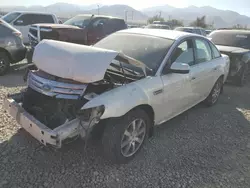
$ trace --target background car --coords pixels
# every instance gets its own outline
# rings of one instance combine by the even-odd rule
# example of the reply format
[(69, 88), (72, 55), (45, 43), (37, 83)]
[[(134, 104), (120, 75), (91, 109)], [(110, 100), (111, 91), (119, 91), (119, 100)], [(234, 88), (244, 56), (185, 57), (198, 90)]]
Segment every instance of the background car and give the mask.
[(169, 30), (172, 28), (170, 26), (162, 24), (150, 24), (146, 26), (145, 27), (145, 28), (150, 29), (165, 29)]
[(31, 25), (37, 23), (58, 23), (58, 21), (55, 15), (54, 14), (44, 13), (35, 12), (21, 11), (14, 11), (16, 12), (11, 12), (3, 16), (2, 19), (17, 29), (21, 32), (23, 36), (23, 40), (25, 44), (28, 44), (29, 42), (28, 34), (30, 26)]
[(25, 58), (26, 48), (23, 43), (22, 36), (21, 32), (16, 29), (9, 24), (4, 21), (0, 19), (0, 75), (4, 75), (8, 70), (10, 66), (10, 64), (16, 63), (24, 59)]
[(205, 36), (207, 35), (205, 30), (203, 28), (197, 27), (178, 27), (173, 30), (180, 31), (191, 33), (192, 33), (200, 35)]
[(250, 31), (246, 30), (216, 30), (211, 33), (208, 37), (217, 47), (220, 51), (222, 53), (227, 54), (230, 58), (230, 71), (228, 79), (228, 81), (234, 82), (236, 84), (240, 86), (242, 86), (246, 84), (248, 76), (249, 76), (250, 68)]

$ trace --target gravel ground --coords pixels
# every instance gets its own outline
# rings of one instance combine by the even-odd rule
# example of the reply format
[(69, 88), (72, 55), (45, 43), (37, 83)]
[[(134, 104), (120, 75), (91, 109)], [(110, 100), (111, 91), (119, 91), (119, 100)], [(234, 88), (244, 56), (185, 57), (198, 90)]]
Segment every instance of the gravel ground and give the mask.
[(209, 188), (219, 187), (234, 188), (239, 187), (250, 188), (250, 128), (249, 124), (250, 116), (250, 85), (243, 88), (227, 85), (216, 106), (209, 108), (199, 105), (179, 116), (157, 128), (154, 137), (148, 141), (137, 157), (129, 164), (119, 166), (110, 164), (103, 159), (99, 148), (94, 143), (90, 143), (87, 149), (87, 153), (83, 153), (83, 141), (77, 141), (72, 143), (57, 151), (42, 146), (26, 132), (21, 129), (10, 116), (6, 114), (2, 108), (2, 100), (7, 93), (12, 93), (18, 90), (24, 86), (21, 78), (22, 72), (18, 71), (12, 71), (11, 73), (0, 78), (0, 187), (9, 188), (21, 187), (26, 188), (42, 187), (57, 188), (100, 187), (115, 188), (124, 187), (133, 188), (131, 187), (146, 188), (175, 187), (180, 188), (189, 187), (196, 188), (205, 187)]

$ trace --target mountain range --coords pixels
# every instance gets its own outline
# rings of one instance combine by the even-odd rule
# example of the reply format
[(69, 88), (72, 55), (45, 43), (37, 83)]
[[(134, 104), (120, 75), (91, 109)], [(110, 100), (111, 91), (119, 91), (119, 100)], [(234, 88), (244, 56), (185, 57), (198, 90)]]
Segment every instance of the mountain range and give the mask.
[(234, 11), (228, 10), (222, 10), (214, 8), (209, 6), (205, 6), (201, 7), (191, 6), (184, 8), (178, 8), (167, 5), (151, 7), (141, 10), (137, 10), (129, 6), (125, 5), (112, 5), (108, 6), (106, 5), (94, 4), (86, 6), (82, 6), (73, 4), (65, 3), (57, 3), (47, 6), (32, 6), (28, 7), (20, 6), (10, 6), (0, 7), (0, 10), (6, 12), (17, 10), (46, 12), (50, 12), (55, 14), (59, 17), (64, 17), (68, 18), (74, 16), (78, 14), (90, 13), (91, 14), (98, 14), (109, 15), (124, 18), (126, 18), (128, 22), (137, 22), (146, 23), (147, 19), (155, 15), (161, 15), (165, 20), (171, 19), (175, 19), (182, 20), (185, 26), (187, 25), (198, 17), (205, 15), (208, 24), (213, 24), (215, 28), (222, 27), (229, 27), (238, 24), (245, 26), (250, 26), (250, 17), (240, 14)]

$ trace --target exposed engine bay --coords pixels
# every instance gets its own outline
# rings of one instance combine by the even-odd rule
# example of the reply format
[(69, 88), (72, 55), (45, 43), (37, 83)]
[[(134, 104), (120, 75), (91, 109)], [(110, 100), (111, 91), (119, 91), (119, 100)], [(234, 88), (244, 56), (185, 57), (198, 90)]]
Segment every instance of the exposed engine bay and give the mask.
[[(117, 66), (114, 70), (108, 69), (105, 75), (103, 80), (93, 83), (85, 84), (71, 80), (62, 78), (55, 76), (49, 74), (41, 70), (31, 70), (28, 75), (28, 87), (24, 90), (23, 94), (22, 107), (29, 113), (42, 123), (49, 127), (51, 130), (65, 123), (74, 119), (79, 115), (81, 107), (93, 98), (105, 92), (133, 81), (141, 78), (142, 76), (132, 74), (125, 70), (127, 72), (117, 71)], [(88, 120), (91, 112), (87, 112), (89, 113), (81, 114), (82, 118)]]

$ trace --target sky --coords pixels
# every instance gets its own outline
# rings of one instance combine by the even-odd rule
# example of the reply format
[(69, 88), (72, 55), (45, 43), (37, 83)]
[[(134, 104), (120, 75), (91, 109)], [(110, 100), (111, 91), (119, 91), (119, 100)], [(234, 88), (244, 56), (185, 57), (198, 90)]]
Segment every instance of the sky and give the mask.
[(250, 16), (250, 0), (148, 0), (144, 1), (140, 0), (44, 0), (40, 1), (36, 0), (0, 0), (0, 6), (19, 5), (23, 6), (40, 5), (46, 6), (57, 2), (63, 2), (82, 5), (85, 5), (98, 3), (107, 5), (118, 4), (125, 4), (139, 10), (145, 8), (153, 6), (155, 6), (167, 4), (176, 7), (180, 8), (185, 7), (192, 5), (197, 6), (211, 6), (220, 9), (229, 10), (233, 10), (242, 14), (244, 14)]

